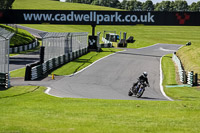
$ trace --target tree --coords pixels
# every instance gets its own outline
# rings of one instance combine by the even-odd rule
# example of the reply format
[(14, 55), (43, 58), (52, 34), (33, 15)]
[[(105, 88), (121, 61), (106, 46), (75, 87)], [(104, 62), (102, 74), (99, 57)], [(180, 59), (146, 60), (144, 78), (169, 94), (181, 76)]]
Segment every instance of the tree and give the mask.
[(142, 7), (143, 11), (154, 11), (154, 6), (152, 1), (150, 0), (146, 0), (148, 1), (144, 2)]
[(118, 8), (119, 4), (120, 4), (119, 0), (109, 0), (109, 7)]
[(170, 11), (171, 7), (171, 2), (169, 1), (162, 1), (161, 3), (157, 3), (155, 7), (155, 11)]
[(99, 5), (100, 4), (99, 0), (92, 0), (94, 1), (90, 4), (95, 5)]
[(135, 10), (138, 11), (142, 11), (142, 2), (138, 1), (137, 0)]
[(123, 9), (127, 10), (127, 0), (123, 0), (121, 3), (121, 9)]
[(0, 0), (0, 9), (11, 9), (12, 7), (12, 5), (15, 0)]
[(184, 0), (175, 0), (174, 5), (176, 11), (188, 11), (188, 5), (186, 1)]
[(192, 11), (196, 12), (200, 12), (200, 1), (196, 2), (198, 3), (193, 2), (189, 7), (189, 10)]

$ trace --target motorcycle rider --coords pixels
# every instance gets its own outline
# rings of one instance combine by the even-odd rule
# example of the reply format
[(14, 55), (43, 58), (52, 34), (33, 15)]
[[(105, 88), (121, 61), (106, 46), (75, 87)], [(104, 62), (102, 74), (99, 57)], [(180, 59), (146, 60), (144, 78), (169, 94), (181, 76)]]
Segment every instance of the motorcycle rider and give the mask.
[[(140, 81), (146, 82), (148, 86), (149, 87), (150, 87), (147, 76), (148, 76), (148, 73), (147, 72), (143, 72), (143, 74), (139, 77), (137, 82), (133, 84), (133, 87), (137, 86)], [(137, 87), (137, 91), (135, 92), (138, 92), (139, 87)]]

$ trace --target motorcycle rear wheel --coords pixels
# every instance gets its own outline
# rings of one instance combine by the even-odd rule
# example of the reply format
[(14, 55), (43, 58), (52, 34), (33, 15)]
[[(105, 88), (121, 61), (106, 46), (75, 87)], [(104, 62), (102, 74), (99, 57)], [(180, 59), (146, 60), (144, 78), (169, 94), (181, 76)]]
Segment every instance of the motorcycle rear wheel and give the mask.
[(133, 94), (131, 90), (129, 90), (128, 95), (128, 96), (132, 96)]

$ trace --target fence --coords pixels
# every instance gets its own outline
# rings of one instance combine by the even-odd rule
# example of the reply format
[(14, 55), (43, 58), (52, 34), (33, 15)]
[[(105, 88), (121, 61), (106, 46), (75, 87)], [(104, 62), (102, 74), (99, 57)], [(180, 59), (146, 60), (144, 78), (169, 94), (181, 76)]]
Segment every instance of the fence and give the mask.
[(194, 72), (192, 71), (186, 73), (186, 70), (185, 72), (182, 66), (181, 62), (178, 57), (174, 54), (173, 55), (172, 60), (174, 61), (178, 68), (179, 78), (180, 78), (180, 82), (185, 83), (186, 83), (191, 86), (196, 85), (198, 85), (198, 74), (194, 74)]
[(38, 46), (39, 46), (39, 44), (37, 40), (34, 42), (29, 44), (16, 47), (13, 47), (9, 49), (11, 55), (11, 53), (17, 53), (28, 50), (35, 48)]
[(54, 58), (58, 56), (67, 54), (87, 47), (88, 34), (87, 32), (73, 33), (60, 33), (50, 32), (48, 33), (44, 33), (42, 37), (43, 46), (45, 47), (45, 51), (44, 60), (46, 61), (52, 58)]
[(26, 75), (25, 80), (34, 80), (39, 78), (47, 74), (51, 71), (60, 66), (85, 54), (88, 52), (88, 46), (87, 41), (88, 37), (88, 33), (84, 32), (80, 33), (42, 33), (40, 34), (42, 38), (43, 42), (42, 43), (45, 48), (44, 57), (44, 63), (42, 62), (41, 61), (39, 65), (37, 61), (36, 63), (31, 65), (27, 65), (26, 70)]
[(87, 53), (87, 48), (83, 48), (83, 49), (70, 53), (53, 58), (50, 59), (41, 64), (38, 65), (31, 68), (31, 75), (30, 80), (34, 80), (39, 78), (47, 74), (51, 71), (60, 66), (83, 55)]
[(5, 28), (0, 28), (0, 74), (1, 72), (0, 77), (0, 87), (6, 88), (10, 87), (9, 72), (9, 53), (10, 41), (11, 37), (15, 34), (11, 32), (4, 29)]

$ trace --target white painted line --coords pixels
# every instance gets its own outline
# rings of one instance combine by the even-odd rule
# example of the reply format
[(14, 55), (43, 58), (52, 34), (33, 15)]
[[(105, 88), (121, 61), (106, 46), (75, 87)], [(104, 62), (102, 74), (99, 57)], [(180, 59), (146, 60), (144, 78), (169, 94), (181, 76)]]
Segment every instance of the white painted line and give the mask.
[(171, 101), (175, 101), (169, 97), (165, 94), (164, 89), (162, 84), (163, 82), (163, 78), (162, 65), (162, 61), (163, 55), (160, 59), (160, 88), (161, 92), (163, 95), (164, 96), (169, 100)]
[(46, 94), (52, 96), (60, 98), (64, 98), (62, 97), (50, 94), (49, 92), (50, 92), (52, 88), (51, 87), (47, 87), (47, 89), (45, 91)]
[(159, 49), (162, 51), (168, 51), (175, 52), (176, 50), (165, 49), (161, 47)]
[(127, 51), (125, 50), (121, 51), (119, 51), (112, 54), (106, 56), (102, 58), (101, 58), (98, 60), (94, 62), (88, 66), (75, 73), (68, 75), (66, 75), (70, 77), (82, 72), (83, 71), (90, 67), (96, 63), (104, 59), (117, 53)]
[(158, 43), (156, 44), (145, 47), (139, 48), (136, 49), (143, 49), (151, 47), (158, 45), (160, 45), (160, 43)]

